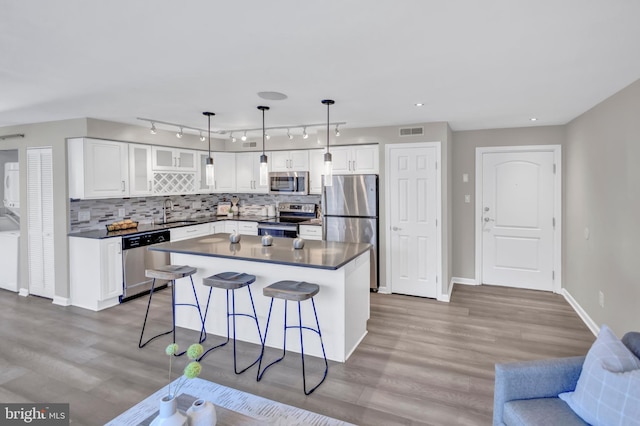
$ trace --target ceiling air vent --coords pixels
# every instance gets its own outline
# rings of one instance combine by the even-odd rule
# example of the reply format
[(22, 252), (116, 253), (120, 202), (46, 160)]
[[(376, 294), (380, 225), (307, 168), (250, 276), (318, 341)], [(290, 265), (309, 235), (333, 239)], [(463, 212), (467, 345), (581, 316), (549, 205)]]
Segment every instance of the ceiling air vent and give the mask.
[(257, 143), (255, 142), (245, 142), (242, 144), (243, 148), (252, 148), (257, 146)]
[(412, 128), (400, 128), (400, 136), (410, 136), (423, 135), (424, 133), (424, 128), (422, 127), (416, 127)]

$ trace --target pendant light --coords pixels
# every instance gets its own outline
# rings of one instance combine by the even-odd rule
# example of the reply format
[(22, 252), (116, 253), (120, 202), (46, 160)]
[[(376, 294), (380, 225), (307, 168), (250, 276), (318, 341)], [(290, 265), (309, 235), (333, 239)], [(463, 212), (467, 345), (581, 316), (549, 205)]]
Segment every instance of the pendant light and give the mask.
[(322, 100), (322, 104), (327, 105), (327, 127), (326, 136), (327, 138), (326, 151), (324, 155), (324, 161), (325, 165), (324, 172), (324, 186), (332, 186), (332, 156), (329, 150), (330, 128), (330, 119), (329, 114), (330, 106), (336, 102), (334, 100), (326, 99)]
[(258, 106), (257, 108), (262, 111), (262, 154), (260, 157), (260, 186), (267, 186), (268, 182), (268, 161), (267, 157), (265, 153), (265, 135), (266, 137), (265, 128), (265, 111), (271, 109), (267, 106)]
[(209, 155), (206, 161), (205, 173), (206, 175), (206, 185), (211, 186), (215, 186), (214, 173), (214, 163), (213, 159), (211, 155), (211, 130), (210, 128), (211, 116), (215, 115), (215, 113), (209, 112), (203, 112), (203, 116), (204, 115), (208, 117), (208, 149)]

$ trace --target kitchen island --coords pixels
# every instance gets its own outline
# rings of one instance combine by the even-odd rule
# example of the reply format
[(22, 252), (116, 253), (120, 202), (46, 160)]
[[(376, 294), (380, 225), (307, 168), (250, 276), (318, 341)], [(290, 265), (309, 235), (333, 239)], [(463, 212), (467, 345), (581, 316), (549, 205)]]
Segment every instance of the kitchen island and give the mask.
[[(344, 363), (367, 333), (366, 326), (369, 315), (369, 285), (370, 245), (321, 241), (306, 241), (304, 249), (294, 250), (291, 238), (274, 238), (271, 246), (261, 246), (261, 237), (244, 235), (239, 243), (233, 244), (229, 242), (229, 234), (216, 234), (196, 238), (151, 246), (149, 250), (171, 252), (171, 263), (175, 265), (188, 265), (199, 269), (193, 278), (201, 305), (205, 306), (210, 289), (202, 284), (202, 279), (215, 274), (228, 271), (249, 273), (256, 276), (256, 281), (251, 286), (259, 322), (263, 335), (271, 299), (262, 295), (263, 288), (279, 280), (295, 280), (315, 283), (320, 286), (320, 292), (314, 297), (326, 352), (327, 358)], [(224, 290), (213, 288), (206, 323), (207, 333), (226, 337), (226, 298)], [(282, 348), (283, 334), (283, 302), (278, 299), (274, 305), (266, 346)], [(245, 317), (236, 317), (237, 339), (259, 344), (254, 321)], [(176, 308), (176, 326), (200, 330), (198, 314), (194, 309)], [(250, 312), (251, 308), (248, 292), (243, 288), (235, 292), (237, 312)], [(323, 356), (318, 339), (312, 334), (305, 335), (305, 354)], [(176, 288), (177, 303), (192, 301), (193, 295), (190, 286), (178, 281)], [(303, 325), (315, 325), (313, 311), (309, 302), (302, 302)], [(287, 342), (287, 350), (300, 352), (298, 331), (291, 330)], [(294, 325), (297, 321), (297, 307), (295, 303), (288, 303), (287, 320)], [(205, 349), (211, 346), (218, 338), (210, 336), (204, 344)]]

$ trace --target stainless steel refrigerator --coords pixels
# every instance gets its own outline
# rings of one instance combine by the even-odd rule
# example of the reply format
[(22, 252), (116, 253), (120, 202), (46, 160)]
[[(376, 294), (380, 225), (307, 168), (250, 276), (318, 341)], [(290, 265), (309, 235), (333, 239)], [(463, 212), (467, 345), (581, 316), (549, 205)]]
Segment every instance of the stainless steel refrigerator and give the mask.
[(323, 213), (323, 238), (328, 241), (367, 243), (374, 245), (371, 254), (371, 282), (370, 286), (373, 291), (377, 291), (379, 284), (378, 251), (379, 231), (378, 212), (379, 208), (378, 201), (378, 175), (338, 175), (332, 177), (332, 185), (323, 187), (322, 209)]

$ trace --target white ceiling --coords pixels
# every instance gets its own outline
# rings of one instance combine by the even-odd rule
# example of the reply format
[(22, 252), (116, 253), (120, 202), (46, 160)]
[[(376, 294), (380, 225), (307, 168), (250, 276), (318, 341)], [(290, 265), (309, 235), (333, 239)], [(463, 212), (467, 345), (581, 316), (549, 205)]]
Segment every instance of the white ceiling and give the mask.
[[(84, 117), (95, 118), (147, 126), (135, 117), (147, 117), (206, 129), (205, 109), (215, 112), (212, 129), (259, 127), (262, 119), (256, 105), (268, 104), (267, 127), (325, 122), (326, 108), (319, 101), (333, 97), (332, 121), (347, 121), (350, 128), (447, 121), (454, 130), (531, 126), (530, 117), (539, 118), (535, 125), (562, 125), (640, 77), (640, 1), (632, 0), (373, 0), (255, 0), (233, 1), (191, 0), (120, 0), (98, 1), (76, 0), (0, 0), (0, 126)], [(280, 91), (290, 96), (285, 101), (264, 101), (257, 96), (258, 91)], [(418, 109), (415, 102), (426, 103)]]

